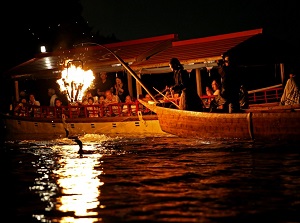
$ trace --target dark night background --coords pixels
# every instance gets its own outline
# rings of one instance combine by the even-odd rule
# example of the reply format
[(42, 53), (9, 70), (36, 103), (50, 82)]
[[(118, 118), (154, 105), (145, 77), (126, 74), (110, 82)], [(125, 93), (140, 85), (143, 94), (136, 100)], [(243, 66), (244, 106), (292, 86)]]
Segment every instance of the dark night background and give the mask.
[[(151, 37), (174, 33), (178, 34), (180, 39), (190, 39), (260, 28), (263, 28), (263, 32), (280, 40), (283, 47), (288, 47), (290, 51), (294, 51), (300, 47), (300, 35), (297, 29), (300, 24), (300, 15), (297, 5), (297, 1), (281, 1), (247, 0), (243, 1), (235, 0), (213, 0), (207, 1), (197, 0), (150, 0), (112, 0), (108, 1), (90, 0), (63, 0), (41, 1), (8, 1), (2, 8), (1, 19), (2, 37), (0, 70), (1, 74), (7, 69), (33, 58), (40, 50), (40, 45), (45, 45), (48, 51), (54, 51), (55, 49), (70, 48), (75, 44), (80, 42), (91, 41), (103, 44), (107, 43)], [(5, 80), (1, 80), (1, 105), (8, 92)]]

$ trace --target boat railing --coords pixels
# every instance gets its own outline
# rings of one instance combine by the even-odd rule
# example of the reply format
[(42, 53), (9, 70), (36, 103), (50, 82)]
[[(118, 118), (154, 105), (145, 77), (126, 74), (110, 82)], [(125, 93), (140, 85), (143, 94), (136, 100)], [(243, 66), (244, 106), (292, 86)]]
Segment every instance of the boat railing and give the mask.
[[(266, 103), (279, 102), (281, 98), (283, 91), (282, 83), (278, 85), (276, 85), (264, 88), (248, 91), (248, 96), (249, 104), (259, 104)], [(203, 101), (206, 107), (209, 107), (210, 102), (216, 97), (213, 95), (210, 96), (206, 95), (202, 95), (201, 98)]]
[(199, 98), (201, 98), (203, 102), (205, 107), (208, 108), (209, 108), (210, 103), (215, 97), (215, 95), (209, 95), (211, 96), (207, 95), (203, 95)]
[(278, 85), (270, 86), (271, 87), (264, 88), (248, 91), (249, 104), (270, 103), (273, 102), (279, 102), (281, 98), (283, 91), (282, 83)]
[[(13, 116), (17, 116), (31, 117), (38, 118), (61, 118), (63, 114), (69, 118), (87, 118), (104, 117), (127, 116), (136, 116), (140, 112), (145, 115), (154, 114), (153, 112), (143, 105), (137, 101), (136, 102), (126, 103), (115, 103), (104, 105), (105, 104), (83, 105), (70, 105), (57, 107), (51, 106), (37, 106), (25, 104), (21, 109), (14, 110)], [(15, 108), (19, 105), (17, 104), (13, 107)]]
[[(70, 105), (58, 107), (48, 106), (36, 106), (27, 104), (21, 107), (17, 102), (13, 108), (13, 116), (22, 116), (40, 118), (60, 118), (63, 114), (70, 118), (78, 118), (101, 117), (128, 116), (134, 116), (141, 112), (141, 114), (154, 114), (150, 110), (137, 101), (129, 103), (117, 103), (105, 105), (104, 104), (86, 105), (79, 104), (79, 105)], [(283, 92), (283, 88), (281, 84), (265, 88), (248, 91), (249, 104), (262, 104), (266, 103), (279, 102), (281, 98)], [(213, 100), (215, 96), (210, 96), (204, 95), (200, 97), (208, 108), (210, 103), (212, 99)], [(179, 104), (179, 98), (173, 101), (177, 104)]]

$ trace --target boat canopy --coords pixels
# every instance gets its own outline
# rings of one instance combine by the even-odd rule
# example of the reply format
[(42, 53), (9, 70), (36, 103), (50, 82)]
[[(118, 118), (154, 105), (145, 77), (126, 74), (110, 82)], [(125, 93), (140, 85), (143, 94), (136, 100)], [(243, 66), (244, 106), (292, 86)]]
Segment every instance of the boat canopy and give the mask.
[[(245, 31), (232, 33), (207, 37), (187, 40), (179, 40), (177, 34), (173, 34), (108, 44), (103, 45), (121, 58), (138, 74), (153, 74), (157, 73), (161, 74), (171, 72), (168, 65), (170, 58), (177, 57), (186, 69), (193, 69), (217, 66), (217, 62), (223, 54), (252, 37), (258, 35), (262, 34), (262, 29), (256, 29)], [(36, 57), (21, 64), (11, 69), (4, 73), (5, 77), (17, 80), (20, 79), (59, 79), (66, 60), (81, 61), (83, 69), (90, 69), (95, 73), (99, 73), (104, 71), (109, 72), (115, 72), (124, 71), (123, 67), (115, 57), (103, 47), (96, 43), (81, 43), (70, 49), (51, 52), (39, 53)]]

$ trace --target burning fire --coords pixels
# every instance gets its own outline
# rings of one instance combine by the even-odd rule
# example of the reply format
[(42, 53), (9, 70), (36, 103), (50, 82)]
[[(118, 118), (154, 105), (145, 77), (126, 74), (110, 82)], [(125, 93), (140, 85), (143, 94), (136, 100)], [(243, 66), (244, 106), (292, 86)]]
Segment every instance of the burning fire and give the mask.
[(90, 70), (84, 71), (81, 66), (76, 67), (73, 63), (70, 67), (65, 68), (62, 72), (62, 74), (61, 79), (57, 80), (58, 85), (59, 83), (60, 89), (61, 91), (66, 94), (67, 97), (69, 102), (72, 102), (81, 101), (84, 93), (87, 89), (93, 85), (93, 82), (95, 78), (93, 72)]

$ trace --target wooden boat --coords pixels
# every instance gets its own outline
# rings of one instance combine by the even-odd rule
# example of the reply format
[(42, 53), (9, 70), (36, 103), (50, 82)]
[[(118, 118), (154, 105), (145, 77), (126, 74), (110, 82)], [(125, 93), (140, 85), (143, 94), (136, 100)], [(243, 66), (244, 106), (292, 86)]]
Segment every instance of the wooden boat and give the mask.
[[(150, 96), (154, 100), (155, 104), (151, 105), (140, 100), (140, 103), (151, 110), (155, 113), (149, 116), (139, 113), (135, 116), (103, 117), (92, 118), (88, 117), (74, 117), (70, 115), (66, 118), (38, 117), (1, 115), (4, 122), (5, 132), (7, 136), (28, 139), (43, 136), (53, 138), (60, 137), (64, 137), (69, 134), (73, 135), (92, 134), (170, 134), (183, 137), (202, 138), (233, 138), (256, 139), (269, 139), (273, 138), (280, 139), (296, 139), (299, 135), (299, 116), (298, 107), (268, 107), (254, 109), (237, 114), (223, 114), (203, 112), (194, 112), (172, 109), (158, 106), (157, 102), (151, 92), (143, 84), (139, 76), (117, 55), (112, 51), (104, 46), (99, 45), (109, 52), (121, 63), (123, 67)], [(199, 72), (196, 76), (200, 76)]]
[[(146, 109), (136, 103), (138, 109), (134, 113), (130, 112), (114, 116), (110, 115), (112, 110), (108, 108), (106, 112), (97, 114), (98, 117), (90, 117), (87, 108), (92, 106), (64, 106), (64, 114), (60, 117), (58, 117), (54, 114), (51, 115), (51, 106), (38, 106), (39, 112), (31, 116), (28, 113), (23, 116), (18, 116), (14, 114), (3, 114), (1, 115), (4, 122), (4, 129), (5, 139), (48, 139), (63, 138), (74, 135), (81, 136), (88, 134), (122, 135), (157, 136), (166, 136), (167, 134), (161, 130), (158, 122), (157, 115), (150, 112)], [(81, 115), (74, 113), (74, 109), (83, 110)], [(118, 106), (120, 109), (124, 104), (123, 102), (112, 106)], [(93, 107), (100, 111), (103, 107), (99, 105)]]
[[(99, 112), (97, 117), (89, 117), (88, 106), (64, 106), (66, 116), (57, 118), (55, 114), (51, 116), (50, 113), (53, 107), (47, 106), (39, 106), (40, 111), (32, 116), (28, 113), (23, 116), (12, 114), (2, 114), (5, 129), (4, 133), (7, 139), (50, 139), (67, 137), (67, 135), (74, 135), (81, 136), (87, 134), (124, 135), (155, 136), (174, 136), (198, 138), (231, 138), (254, 139), (296, 139), (299, 135), (299, 114), (300, 105), (288, 106), (278, 106), (282, 88), (281, 84), (265, 88), (249, 91), (250, 108), (238, 114), (228, 114), (201, 112), (192, 112), (166, 108), (153, 104), (147, 103), (141, 100), (133, 104), (137, 109), (133, 114), (132, 110), (127, 113), (119, 113), (119, 115), (112, 117), (112, 108), (107, 108), (105, 112), (102, 106), (98, 105), (94, 106)], [(120, 112), (125, 103), (118, 103), (110, 106), (117, 106)], [(80, 115), (73, 111), (78, 110), (85, 111)], [(201, 98), (207, 100), (206, 95)]]
[[(77, 107), (67, 106), (69, 108), (64, 108), (67, 112), (62, 112), (61, 117), (57, 117), (55, 111), (50, 111), (54, 107), (48, 106), (31, 107), (35, 112), (35, 109), (39, 109), (39, 114), (31, 116), (29, 114), (29, 107), (25, 111), (25, 115), (15, 115), (1, 114), (1, 118), (4, 122), (3, 130), (6, 140), (25, 139), (51, 139), (77, 136), (88, 134), (104, 134), (109, 135), (113, 134), (132, 135), (147, 136), (147, 135), (156, 136), (167, 135), (160, 128), (156, 114), (144, 115), (138, 104), (136, 104), (136, 111), (135, 115), (129, 114), (121, 114), (123, 103), (116, 103), (108, 106), (105, 113), (102, 105)], [(146, 91), (153, 99), (155, 97), (147, 89), (142, 82), (139, 76), (117, 55), (112, 51), (104, 46), (99, 45), (111, 53), (136, 80)], [(75, 115), (71, 112), (75, 109), (84, 110), (84, 117)], [(87, 115), (88, 114), (87, 107), (100, 112), (92, 117)], [(112, 116), (113, 106), (117, 107), (119, 114)]]
[(221, 113), (199, 112), (181, 110), (173, 108), (163, 107), (156, 103), (148, 103), (141, 101), (139, 102), (157, 114), (160, 126), (163, 131), (180, 137), (206, 139), (238, 139), (261, 140), (289, 140), (298, 141), (300, 138), (300, 105), (280, 106), (276, 103), (253, 105), (248, 109), (244, 110), (240, 113)]

